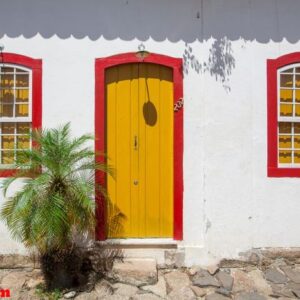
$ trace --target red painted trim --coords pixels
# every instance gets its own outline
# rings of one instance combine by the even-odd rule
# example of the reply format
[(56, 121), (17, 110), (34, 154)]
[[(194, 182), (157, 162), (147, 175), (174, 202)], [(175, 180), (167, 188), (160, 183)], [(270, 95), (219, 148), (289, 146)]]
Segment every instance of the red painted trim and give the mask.
[[(0, 56), (0, 63), (11, 64), (17, 65), (28, 68), (32, 70), (32, 128), (41, 128), (42, 124), (42, 59), (36, 59), (18, 54), (10, 53), (2, 53)], [(0, 177), (8, 177), (12, 176), (15, 172), (15, 170), (10, 170), (6, 169), (0, 171)]]
[[(105, 162), (105, 157), (96, 154), (105, 152), (105, 130), (106, 126), (105, 101), (105, 89), (104, 66), (96, 63), (95, 68), (95, 142), (96, 162)], [(105, 199), (100, 193), (96, 193), (96, 210), (97, 224), (95, 233), (96, 239), (101, 240), (106, 240), (106, 206)], [(96, 185), (106, 186), (106, 175), (100, 172), (96, 172)]]
[(300, 52), (296, 52), (290, 54), (284, 55), (276, 59), (271, 59), (267, 60), (267, 95), (268, 101), (267, 105), (268, 117), (268, 177), (300, 177), (300, 168), (279, 168), (278, 165), (277, 152), (278, 148), (277, 135), (277, 125), (278, 121), (277, 102), (278, 101), (277, 96), (277, 70), (283, 67), (291, 64), (300, 63)]
[[(174, 105), (183, 95), (183, 86), (182, 59), (152, 53), (142, 60), (136, 57), (135, 53), (125, 53), (104, 58), (99, 58), (95, 60), (95, 133), (96, 137), (95, 146), (95, 151), (100, 153), (105, 151), (106, 117), (105, 112), (105, 70), (110, 67), (122, 64), (135, 63), (143, 62), (144, 63), (151, 63), (163, 65), (173, 69), (174, 93)], [(176, 240), (183, 240), (183, 108), (174, 113), (174, 231), (173, 238)], [(106, 240), (105, 217), (105, 199), (98, 194), (96, 198), (97, 204), (96, 214), (98, 222), (96, 230), (96, 238), (99, 240)], [(96, 183), (106, 185), (106, 175), (98, 173), (96, 176)], [(97, 161), (104, 161), (103, 157), (97, 156)]]

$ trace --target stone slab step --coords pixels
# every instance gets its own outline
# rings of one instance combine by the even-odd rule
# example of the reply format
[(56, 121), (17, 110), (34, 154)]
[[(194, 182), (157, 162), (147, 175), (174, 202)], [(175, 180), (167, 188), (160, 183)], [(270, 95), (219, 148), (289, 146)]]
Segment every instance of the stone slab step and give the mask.
[(106, 275), (110, 278), (116, 281), (137, 286), (140, 286), (156, 284), (158, 280), (157, 264), (155, 259), (149, 258), (124, 258), (126, 259), (115, 261), (111, 271)]

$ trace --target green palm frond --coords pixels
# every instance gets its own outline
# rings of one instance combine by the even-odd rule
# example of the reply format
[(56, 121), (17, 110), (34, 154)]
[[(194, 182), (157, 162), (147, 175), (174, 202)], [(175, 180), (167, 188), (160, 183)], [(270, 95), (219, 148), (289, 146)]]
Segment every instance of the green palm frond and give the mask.
[[(5, 179), (1, 186), (6, 199), (0, 213), (0, 218), (4, 220), (14, 238), (22, 242), (28, 247), (35, 247), (42, 253), (66, 247), (72, 243), (72, 235), (75, 229), (77, 233), (93, 232), (95, 224), (95, 190), (101, 192), (106, 198), (106, 192), (103, 187), (95, 186), (95, 171), (104, 172), (113, 176), (115, 171), (109, 166), (95, 161), (95, 152), (85, 144), (93, 142), (93, 135), (83, 135), (77, 138), (72, 138), (70, 130), (70, 123), (55, 129), (32, 130), (31, 137), (34, 145), (39, 145), (31, 149), (22, 151), (15, 163), (17, 171), (14, 177)], [(17, 179), (22, 180), (22, 188), (12, 196), (8, 196), (9, 187)]]

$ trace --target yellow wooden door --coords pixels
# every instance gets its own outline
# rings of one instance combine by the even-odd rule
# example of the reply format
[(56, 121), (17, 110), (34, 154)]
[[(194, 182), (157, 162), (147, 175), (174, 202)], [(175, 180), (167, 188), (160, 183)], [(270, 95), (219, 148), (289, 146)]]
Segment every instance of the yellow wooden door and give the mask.
[(171, 69), (160, 65), (141, 63), (135, 63), (116, 66), (108, 69), (105, 74), (106, 82), (106, 112), (107, 116), (106, 133), (106, 149), (109, 163), (115, 168), (116, 174), (115, 179), (108, 177), (107, 187), (110, 198), (107, 215), (108, 237), (113, 238), (139, 238), (172, 237), (173, 233), (173, 78)]

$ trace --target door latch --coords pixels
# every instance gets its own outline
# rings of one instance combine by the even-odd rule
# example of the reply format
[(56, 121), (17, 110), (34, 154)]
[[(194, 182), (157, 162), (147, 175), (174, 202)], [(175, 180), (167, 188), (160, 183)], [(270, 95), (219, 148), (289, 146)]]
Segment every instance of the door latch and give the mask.
[(138, 139), (136, 135), (134, 137), (134, 150), (137, 150), (138, 148)]

